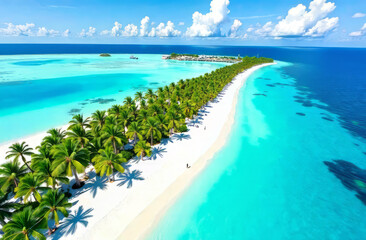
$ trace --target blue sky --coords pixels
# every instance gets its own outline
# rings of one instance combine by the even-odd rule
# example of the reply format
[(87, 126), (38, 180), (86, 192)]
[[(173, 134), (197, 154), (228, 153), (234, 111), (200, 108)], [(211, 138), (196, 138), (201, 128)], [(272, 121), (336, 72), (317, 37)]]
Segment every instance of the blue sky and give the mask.
[(209, 0), (161, 1), (135, 0), (131, 1), (119, 0), (0, 0), (0, 43), (101, 43), (182, 44), (225, 45), (259, 45), (282, 46), (333, 46), (366, 47), (366, 0), (231, 0)]

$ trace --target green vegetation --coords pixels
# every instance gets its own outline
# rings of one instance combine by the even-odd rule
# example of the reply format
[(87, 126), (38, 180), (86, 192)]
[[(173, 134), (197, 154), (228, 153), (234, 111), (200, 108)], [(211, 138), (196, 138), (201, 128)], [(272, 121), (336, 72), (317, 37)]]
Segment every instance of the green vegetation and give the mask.
[(172, 58), (174, 58), (182, 56), (194, 57), (198, 57), (200, 55), (194, 54), (183, 54), (171, 53), (170, 56)]
[(98, 56), (105, 57), (110, 57), (111, 55), (107, 53), (102, 53)]
[[(113, 181), (115, 172), (124, 172), (123, 163), (136, 156), (142, 160), (151, 155), (153, 146), (174, 133), (187, 131), (186, 120), (193, 118), (204, 105), (213, 100), (237, 74), (255, 65), (272, 62), (274, 60), (266, 58), (244, 57), (241, 62), (224, 67), (199, 77), (183, 80), (155, 90), (149, 89), (146, 93), (137, 92), (134, 98), (126, 97), (121, 105), (115, 105), (106, 111), (97, 111), (90, 117), (85, 118), (80, 114), (73, 116), (67, 131), (56, 129), (49, 130), (47, 135), (36, 149), (30, 149), (25, 142), (13, 144), (5, 157), (12, 160), (0, 166), (0, 221), (3, 226), (4, 235), (2, 239), (29, 239), (32, 235), (33, 239), (45, 239), (43, 234), (48, 230), (50, 234), (55, 231), (49, 224), (49, 220), (54, 220), (56, 227), (63, 218), (68, 216), (68, 209), (71, 205), (65, 195), (69, 197), (70, 193), (65, 193), (58, 187), (61, 183), (69, 184), (69, 178), (75, 178), (75, 183), (72, 188), (80, 188), (85, 184), (78, 174), (85, 173), (86, 168), (93, 166), (97, 174), (108, 177)], [(129, 142), (133, 149), (125, 150), (125, 145)], [(19, 198), (19, 203), (15, 203), (11, 198)]]

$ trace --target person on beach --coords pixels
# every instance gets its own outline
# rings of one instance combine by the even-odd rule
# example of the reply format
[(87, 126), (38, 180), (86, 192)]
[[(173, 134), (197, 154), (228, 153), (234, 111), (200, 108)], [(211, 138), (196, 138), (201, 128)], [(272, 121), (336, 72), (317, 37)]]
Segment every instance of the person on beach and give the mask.
[(189, 164), (187, 163), (186, 167), (189, 168), (190, 168)]

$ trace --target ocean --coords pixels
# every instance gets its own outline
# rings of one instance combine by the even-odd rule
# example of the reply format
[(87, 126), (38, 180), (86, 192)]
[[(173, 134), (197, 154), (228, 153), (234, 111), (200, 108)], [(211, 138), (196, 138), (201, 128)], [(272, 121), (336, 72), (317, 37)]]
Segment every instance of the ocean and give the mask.
[[(366, 235), (366, 164), (366, 67), (366, 49), (346, 48), (257, 47), (190, 46), (114, 45), (0, 45), (0, 54), (19, 54), (96, 53), (101, 52), (135, 54), (165, 54), (170, 52), (203, 54), (264, 56), (274, 58), (279, 64), (259, 70), (248, 79), (246, 87), (241, 89), (233, 129), (225, 146), (216, 154), (207, 167), (169, 210), (148, 238), (154, 239), (363, 239)], [(148, 82), (141, 82), (142, 86)]]
[(155, 89), (186, 78), (196, 77), (228, 64), (225, 63), (214, 63), (167, 61), (162, 59), (160, 54), (137, 54), (138, 60), (130, 59), (130, 54), (114, 54), (110, 57), (101, 57), (97, 54), (60, 54), (26, 55), (0, 55), (0, 143), (14, 140), (29, 135), (67, 124), (74, 114), (82, 114), (89, 117), (95, 110), (106, 110), (114, 104), (121, 104), (126, 96), (134, 96), (135, 92), (148, 90), (148, 88)]

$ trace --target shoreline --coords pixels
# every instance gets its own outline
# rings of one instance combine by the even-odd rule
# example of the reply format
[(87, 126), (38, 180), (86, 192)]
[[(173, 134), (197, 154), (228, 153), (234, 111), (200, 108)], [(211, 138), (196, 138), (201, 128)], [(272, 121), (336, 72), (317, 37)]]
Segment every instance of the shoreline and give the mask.
[(145, 239), (152, 233), (154, 228), (158, 225), (166, 213), (193, 182), (201, 171), (204, 170), (216, 153), (224, 147), (228, 139), (234, 123), (237, 103), (240, 90), (245, 87), (246, 81), (255, 71), (261, 68), (272, 65), (277, 63), (269, 63), (256, 66), (253, 67), (236, 76), (235, 78), (242, 77), (239, 84), (236, 88), (233, 96), (231, 108), (226, 120), (220, 131), (219, 135), (215, 141), (206, 152), (197, 159), (188, 171), (186, 171), (181, 175), (159, 196), (132, 221), (127, 226), (118, 237), (117, 240), (130, 239)]
[[(217, 101), (209, 104), (201, 118), (197, 120), (200, 128), (189, 126), (189, 131), (185, 133), (174, 134), (171, 138), (153, 147), (154, 157), (141, 161), (132, 158), (127, 164), (125, 173), (118, 176), (115, 183), (107, 183), (94, 176), (87, 183), (82, 192), (75, 192), (69, 202), (77, 203), (70, 210), (70, 215), (79, 216), (78, 214), (90, 213), (86, 221), (86, 225), (78, 224), (76, 231), (69, 234), (67, 228), (67, 224), (61, 226), (54, 236), (59, 235), (57, 239), (78, 240), (85, 239), (89, 240), (98, 239), (140, 239), (146, 237), (151, 232), (168, 209), (205, 167), (214, 154), (224, 146), (233, 124), (235, 115), (237, 101), (239, 92), (249, 76), (258, 69), (276, 63), (270, 63), (255, 66), (237, 75), (233, 81), (224, 88), (224, 93), (220, 93)], [(41, 132), (19, 140), (24, 141), (31, 147), (36, 147), (47, 132)], [(7, 145), (0, 144), (0, 154), (7, 151)], [(185, 167), (187, 163), (192, 166), (189, 170)], [(64, 218), (61, 222), (68, 222)], [(67, 124), (61, 128), (67, 128)]]

